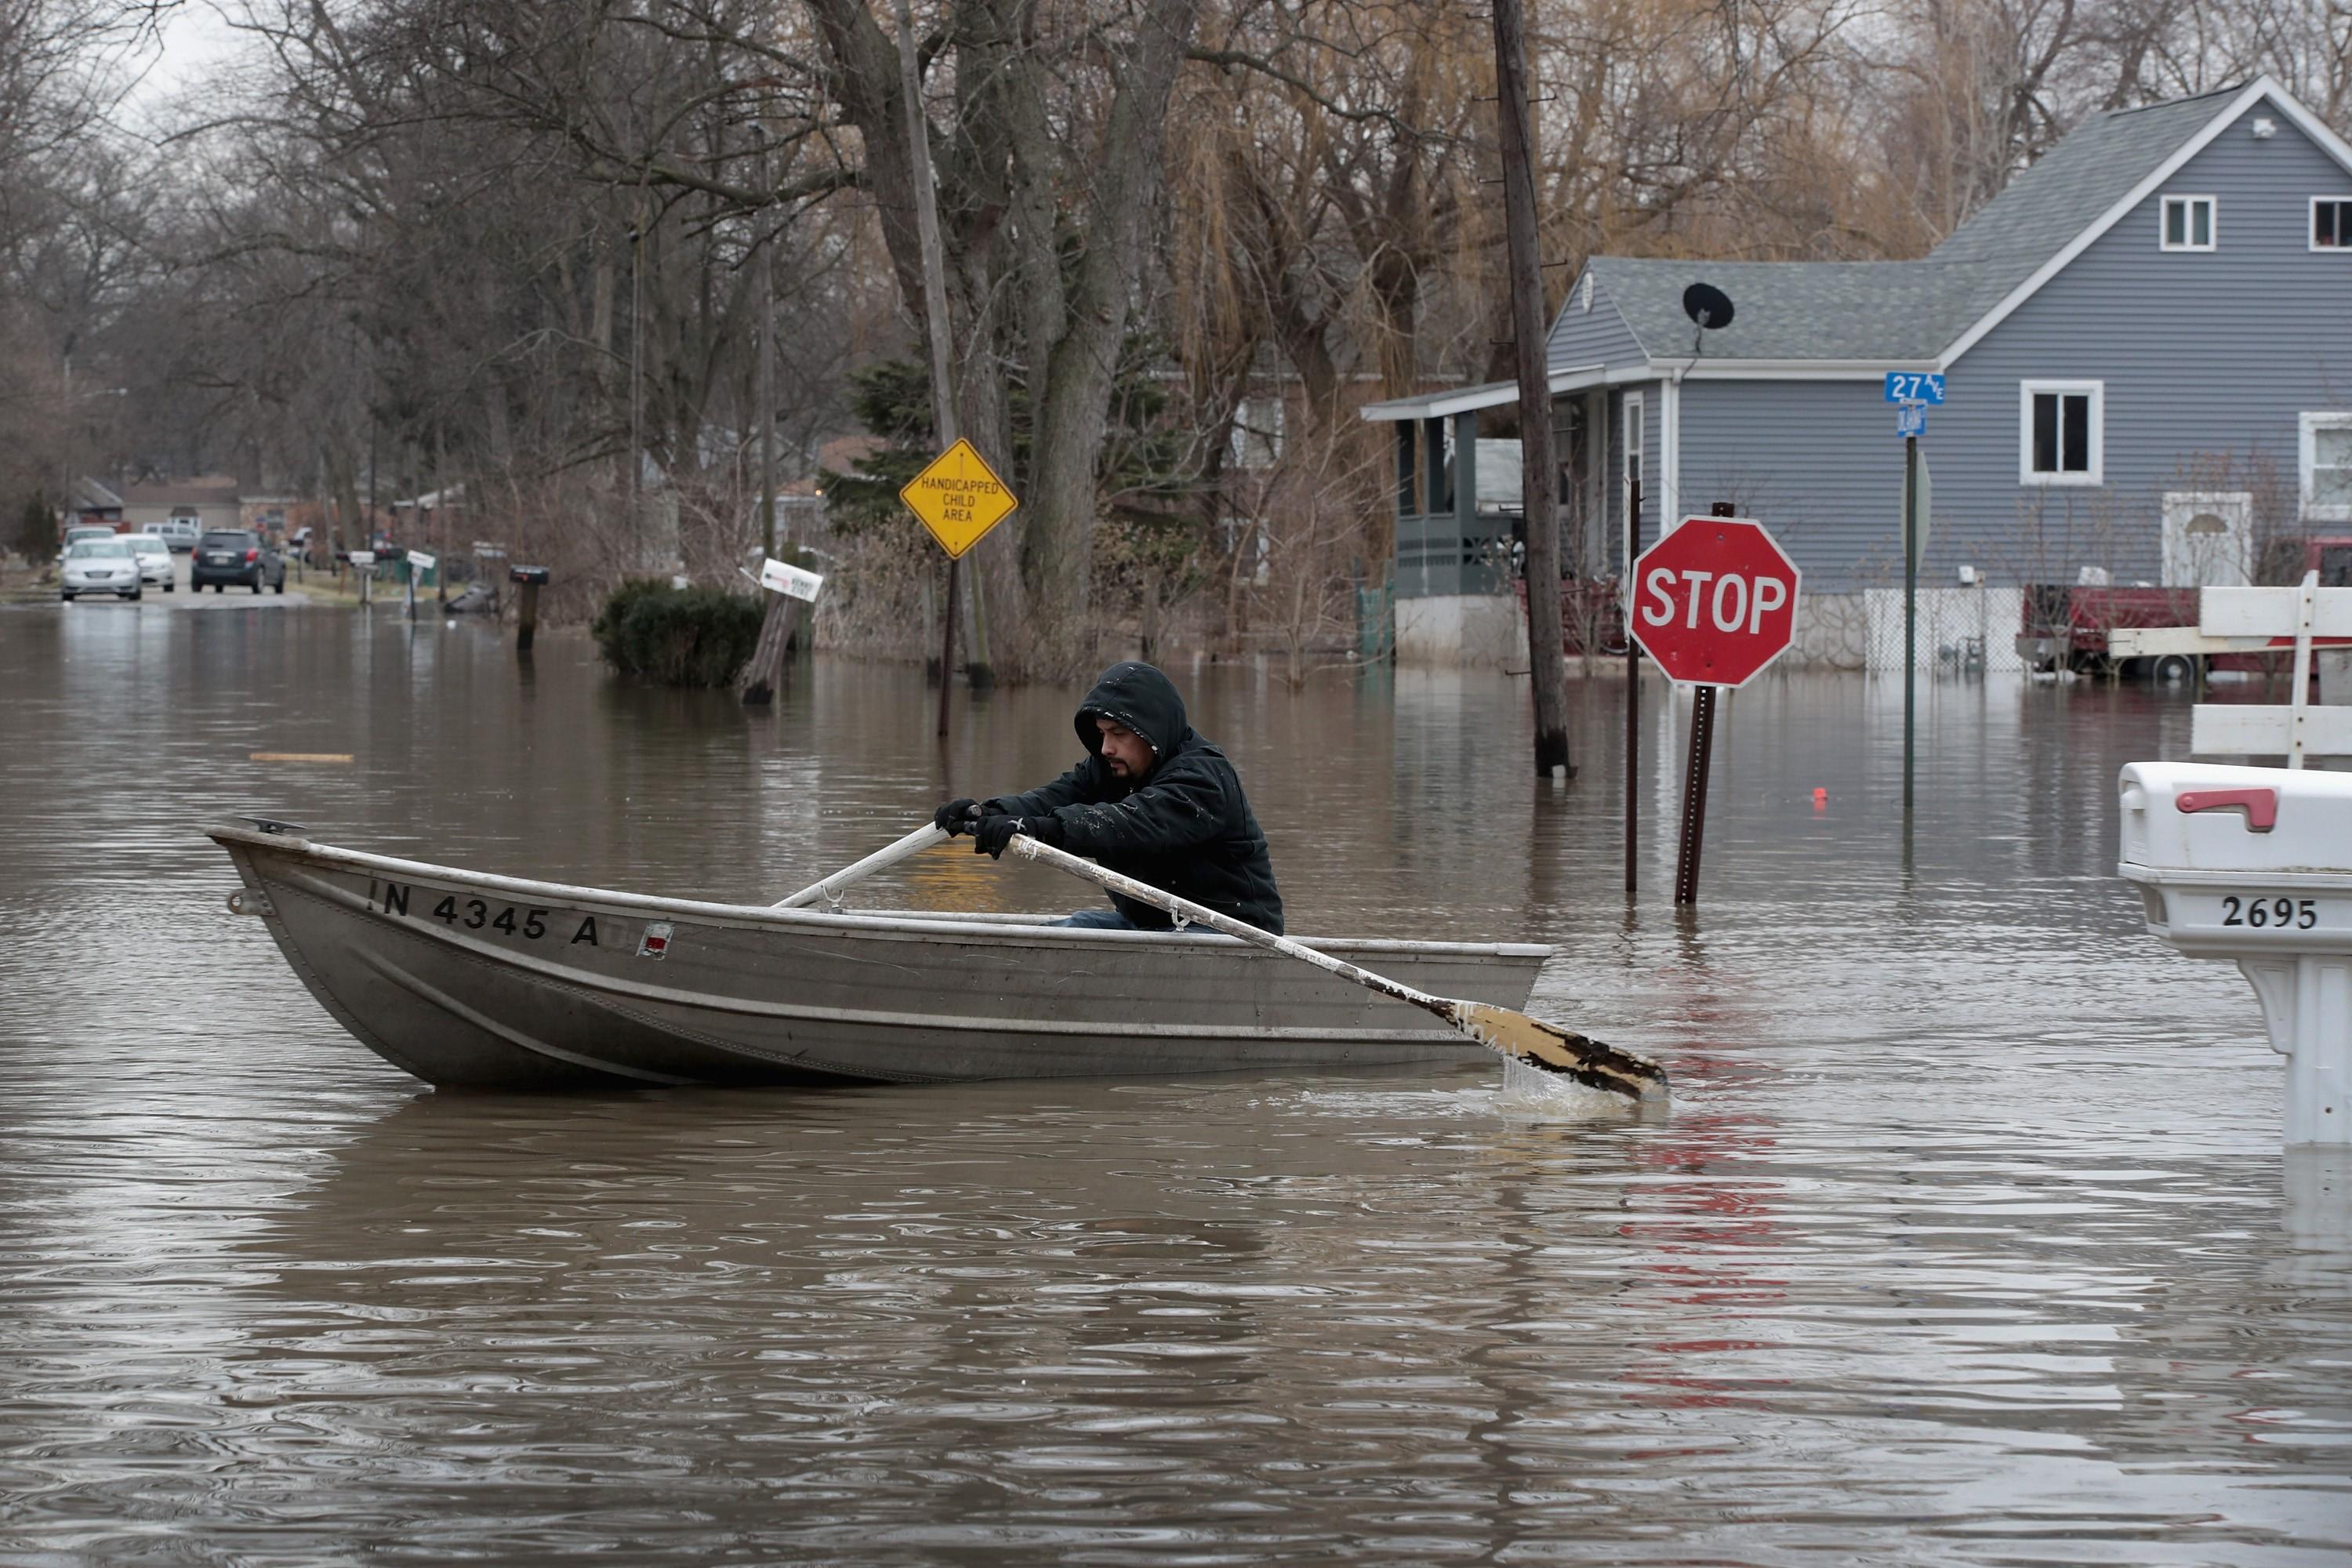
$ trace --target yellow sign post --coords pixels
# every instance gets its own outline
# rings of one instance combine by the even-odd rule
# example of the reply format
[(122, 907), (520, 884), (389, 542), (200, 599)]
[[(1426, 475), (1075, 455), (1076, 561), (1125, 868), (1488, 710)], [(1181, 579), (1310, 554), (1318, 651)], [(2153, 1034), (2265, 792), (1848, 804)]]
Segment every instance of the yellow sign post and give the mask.
[(960, 438), (899, 491), (901, 500), (923, 522), (952, 560), (958, 559), (1019, 505), (1018, 500), (968, 440)]

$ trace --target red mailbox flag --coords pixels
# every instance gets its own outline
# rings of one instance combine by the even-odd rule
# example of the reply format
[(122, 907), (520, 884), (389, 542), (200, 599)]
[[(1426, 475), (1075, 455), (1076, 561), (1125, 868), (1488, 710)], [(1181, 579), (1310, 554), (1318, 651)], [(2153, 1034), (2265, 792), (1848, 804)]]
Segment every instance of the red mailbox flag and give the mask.
[(1671, 679), (1676, 682), (1737, 688), (1752, 679), (1790, 646), (1801, 572), (1759, 522), (1738, 518), (1689, 517), (1677, 529), (1641, 553), (1634, 564), (1631, 626), (1637, 642)]

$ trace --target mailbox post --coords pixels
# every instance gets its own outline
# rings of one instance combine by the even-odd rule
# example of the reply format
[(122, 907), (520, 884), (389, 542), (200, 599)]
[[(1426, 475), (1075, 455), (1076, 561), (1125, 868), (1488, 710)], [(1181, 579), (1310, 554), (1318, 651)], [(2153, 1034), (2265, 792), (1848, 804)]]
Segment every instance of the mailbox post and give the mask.
[(551, 571), (543, 566), (514, 565), (509, 568), (509, 579), (520, 586), (517, 649), (519, 655), (531, 652), (535, 635), (539, 589), (550, 580)]
[(2287, 705), (2198, 704), (2192, 710), (2190, 750), (2197, 754), (2283, 755), (2284, 768), (2143, 762), (2123, 769), (2120, 874), (2138, 887), (2150, 931), (2190, 957), (2233, 960), (2256, 992), (2273, 1048), (2288, 1058), (2284, 1124), (2285, 1143), (2352, 1147), (2352, 773), (2305, 768), (2306, 756), (2352, 756), (2352, 707), (2311, 705), (2308, 689), (2315, 650), (2352, 644), (2352, 588), (2321, 587), (2315, 570), (2298, 585), (2203, 588), (2198, 627), (2120, 630), (2112, 640), (2118, 655), (2205, 655), (2293, 646), (2292, 689)]
[(2149, 931), (2188, 956), (2234, 961), (2257, 993), (2271, 1046), (2287, 1059), (2284, 1142), (2352, 1148), (2352, 774), (2329, 771), (2142, 762), (2121, 770), (2121, 874), (2140, 891)]

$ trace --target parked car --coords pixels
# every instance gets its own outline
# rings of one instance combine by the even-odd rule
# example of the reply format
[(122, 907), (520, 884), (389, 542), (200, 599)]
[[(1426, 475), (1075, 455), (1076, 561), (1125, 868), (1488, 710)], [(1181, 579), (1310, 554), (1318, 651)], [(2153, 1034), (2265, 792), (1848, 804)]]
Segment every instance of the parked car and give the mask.
[(110, 532), (108, 537), (79, 539), (68, 546), (61, 572), (60, 591), (62, 599), (69, 603), (84, 593), (110, 593), (134, 602), (142, 596), (142, 577), (139, 563), (129, 544)]
[(203, 531), (199, 524), (188, 519), (174, 519), (151, 526), (146, 531), (163, 539), (172, 551), (178, 553), (189, 553), (194, 550)]
[(209, 585), (218, 592), (232, 584), (247, 585), (257, 595), (266, 587), (283, 594), (286, 572), (283, 558), (253, 530), (209, 530), (203, 534), (191, 558), (191, 587), (199, 592)]
[(75, 524), (68, 527), (61, 537), (58, 558), (62, 564), (74, 543), (84, 540), (94, 539), (109, 539), (118, 537), (117, 529), (106, 524)]
[(138, 563), (142, 584), (157, 584), (166, 593), (173, 593), (175, 583), (175, 570), (170, 549), (164, 540), (151, 531), (123, 536), (123, 541), (131, 549)]

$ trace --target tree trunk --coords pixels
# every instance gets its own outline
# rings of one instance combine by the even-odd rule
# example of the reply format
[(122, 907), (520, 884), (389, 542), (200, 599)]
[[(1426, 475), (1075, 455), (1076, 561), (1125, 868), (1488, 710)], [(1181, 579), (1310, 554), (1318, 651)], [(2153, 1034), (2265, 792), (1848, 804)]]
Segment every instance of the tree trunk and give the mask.
[[(1021, 484), (1019, 578), (1025, 604), (1018, 624), (992, 595), (999, 659), (1032, 675), (1063, 676), (1083, 666), (1093, 651), (1088, 615), (1097, 474), (1129, 307), (1148, 257), (1147, 224), (1162, 187), (1160, 153), (1167, 110), (1200, 0), (1145, 0), (1130, 41), (1105, 47), (1116, 84), (1097, 145), (1074, 149), (1051, 107), (1062, 95), (1059, 57), (1033, 36), (1041, 24), (1033, 9), (998, 0), (964, 0), (957, 8), (959, 123), (950, 142), (960, 163), (942, 184), (975, 195), (944, 225), (950, 278), (961, 294), (967, 330), (950, 333), (960, 351), (958, 404), (980, 440), (1002, 421), (1005, 400), (995, 382), (997, 355), (1025, 371), (1034, 433), (1030, 462)], [(911, 150), (896, 48), (862, 0), (810, 0), (834, 68), (842, 108), (865, 142), (866, 183), (874, 194), (900, 292), (911, 314), (926, 315)], [(1065, 212), (1065, 192), (1079, 189), (1082, 221)], [(1074, 264), (1065, 247), (1074, 233), (1085, 246)], [(1000, 313), (1008, 298), (1018, 319)]]

